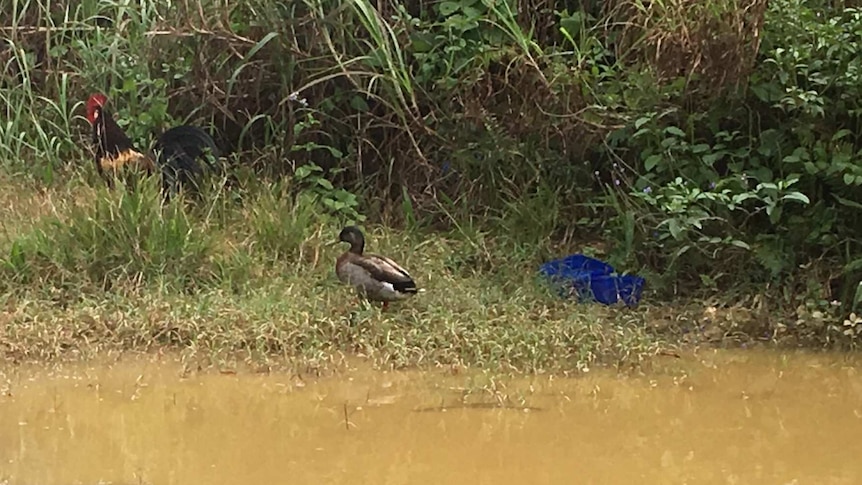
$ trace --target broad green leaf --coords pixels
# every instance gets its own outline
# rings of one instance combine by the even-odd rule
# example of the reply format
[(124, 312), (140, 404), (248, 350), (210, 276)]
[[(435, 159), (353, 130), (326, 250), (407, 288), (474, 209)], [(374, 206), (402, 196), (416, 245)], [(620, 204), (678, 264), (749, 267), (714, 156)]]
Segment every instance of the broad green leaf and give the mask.
[(862, 205), (858, 202), (843, 198), (834, 194), (833, 197), (842, 205), (848, 207), (862, 210)]
[(832, 136), (832, 141), (837, 141), (848, 136), (852, 134), (851, 130), (845, 129), (841, 129)]
[(439, 4), (438, 7), (440, 15), (448, 17), (458, 11), (461, 5), (458, 3), (450, 1), (444, 1)]
[(750, 250), (751, 248), (748, 244), (743, 241), (734, 239), (735, 240), (731, 240), (731, 245), (738, 247), (743, 249)]
[(687, 135), (679, 128), (674, 126), (670, 126), (665, 129), (665, 132), (672, 135), (682, 138), (683, 138)]
[(670, 219), (669, 222), (668, 227), (671, 234), (674, 239), (679, 240), (679, 237), (682, 232), (682, 229), (679, 223), (676, 219)]
[(710, 166), (714, 165), (715, 162), (723, 157), (723, 153), (709, 153), (702, 156), (702, 160), (706, 165)]
[(781, 199), (791, 200), (795, 200), (807, 205), (810, 204), (810, 200), (805, 194), (798, 192), (791, 192), (784, 195)]
[(473, 20), (478, 19), (482, 17), (482, 12), (474, 7), (468, 6), (462, 6), (462, 11), (467, 18)]
[(644, 162), (644, 169), (647, 171), (652, 171), (661, 161), (663, 157), (658, 154), (654, 154), (647, 158)]
[(351, 107), (358, 111), (362, 112), (366, 112), (369, 110), (369, 106), (363, 97), (358, 95), (354, 95), (351, 99), (350, 103)]

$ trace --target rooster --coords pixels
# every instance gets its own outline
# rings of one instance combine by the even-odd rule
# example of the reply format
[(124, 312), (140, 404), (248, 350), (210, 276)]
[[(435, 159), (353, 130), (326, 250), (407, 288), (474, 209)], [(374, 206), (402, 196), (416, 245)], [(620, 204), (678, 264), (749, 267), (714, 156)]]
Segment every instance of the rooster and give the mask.
[(198, 162), (199, 158), (206, 160), (207, 153), (218, 159), (220, 153), (212, 137), (205, 131), (199, 127), (184, 125), (171, 128), (156, 139), (154, 154), (144, 154), (136, 149), (132, 142), (119, 126), (105, 107), (108, 98), (103, 94), (97, 93), (90, 96), (86, 105), (87, 120), (92, 127), (92, 141), (95, 148), (95, 160), (97, 171), (112, 186), (114, 177), (127, 170), (151, 175), (159, 168), (162, 175), (162, 187), (166, 197), (179, 184), (184, 186), (195, 185), (204, 171)]

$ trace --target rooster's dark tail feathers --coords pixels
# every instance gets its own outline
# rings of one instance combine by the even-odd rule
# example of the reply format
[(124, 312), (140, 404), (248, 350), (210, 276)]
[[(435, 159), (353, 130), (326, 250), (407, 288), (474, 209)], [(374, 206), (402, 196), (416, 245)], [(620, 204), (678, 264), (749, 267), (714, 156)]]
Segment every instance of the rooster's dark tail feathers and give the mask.
[(163, 133), (156, 142), (154, 149), (159, 166), (162, 172), (163, 188), (167, 194), (174, 192), (181, 186), (197, 190), (205, 169), (210, 170), (215, 168), (212, 162), (220, 157), (220, 151), (211, 135), (199, 127), (184, 125), (171, 128)]

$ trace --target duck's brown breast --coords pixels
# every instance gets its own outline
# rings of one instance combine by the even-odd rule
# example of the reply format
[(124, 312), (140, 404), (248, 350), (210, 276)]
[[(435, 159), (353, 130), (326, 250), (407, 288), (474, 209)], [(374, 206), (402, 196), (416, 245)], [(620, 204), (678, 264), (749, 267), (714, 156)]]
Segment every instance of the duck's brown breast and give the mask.
[(350, 261), (352, 255), (350, 252), (345, 252), (337, 258), (335, 268), (336, 274), (343, 282), (346, 276), (344, 269), (346, 264)]

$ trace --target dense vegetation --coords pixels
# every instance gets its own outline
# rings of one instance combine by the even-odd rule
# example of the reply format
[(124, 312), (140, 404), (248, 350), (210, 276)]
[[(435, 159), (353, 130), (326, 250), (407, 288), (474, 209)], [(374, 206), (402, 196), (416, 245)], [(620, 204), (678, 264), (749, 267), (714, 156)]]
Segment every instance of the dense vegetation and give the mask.
[[(862, 298), (862, 122), (862, 11), (850, 1), (785, 0), (537, 1), (446, 0), (433, 2), (211, 0), (118, 2), (103, 0), (69, 2), (0, 0), (3, 118), (0, 128), (0, 161), (4, 174), (4, 238), (0, 238), (1, 286), (11, 309), (25, 297), (48, 303), (59, 312), (82, 312), (96, 300), (131, 314), (151, 305), (151, 292), (197, 304), (195, 298), (229, 302), (281, 282), (268, 298), (288, 291), (309, 299), (319, 290), (329, 302), (329, 253), (320, 259), (339, 224), (353, 219), (398, 229), (376, 232), (413, 265), (421, 283), (437, 278), (440, 292), (409, 317), (424, 326), (376, 329), (370, 340), (354, 327), (338, 338), (330, 335), (342, 320), (308, 322), (316, 310), (330, 318), (332, 309), (310, 301), (294, 307), (284, 321), (302, 319), (318, 333), (281, 335), (270, 349), (253, 332), (233, 341), (237, 348), (290, 353), (298, 349), (381, 349), (380, 338), (401, 337), (406, 347), (394, 359), (477, 362), (503, 360), (538, 369), (573, 357), (582, 364), (611, 348), (614, 359), (629, 355), (626, 344), (655, 349), (650, 331), (612, 319), (617, 338), (600, 337), (593, 326), (569, 326), (574, 310), (533, 288), (534, 269), (544, 259), (580, 250), (606, 258), (616, 266), (648, 277), (648, 302), (710, 297), (715, 304), (752, 307), (763, 318), (746, 331), (757, 336), (787, 334), (820, 342), (856, 342)], [(141, 147), (170, 125), (186, 119), (213, 126), (232, 167), (201, 204), (160, 206), (153, 191), (107, 193), (93, 175), (87, 123), (81, 118), (83, 100), (92, 91), (106, 91), (119, 121)], [(184, 319), (173, 334), (163, 329), (146, 336), (187, 345), (218, 335)], [(468, 307), (430, 316), (424, 310), (450, 301), (463, 296)], [(471, 327), (473, 318), (492, 319), (505, 314), (499, 328)], [(270, 321), (271, 306), (258, 300), (261, 321)], [(555, 355), (553, 342), (568, 342), (568, 355)], [(256, 332), (289, 332), (273, 323)], [(307, 288), (280, 273), (286, 266)], [(291, 338), (329, 342), (321, 348)], [(132, 298), (110, 304), (108, 293)], [(524, 320), (549, 323), (524, 329)]]

